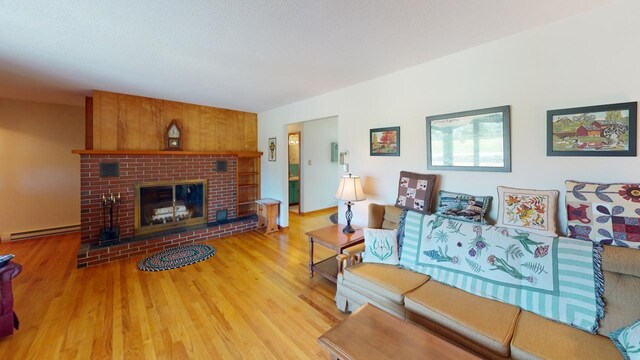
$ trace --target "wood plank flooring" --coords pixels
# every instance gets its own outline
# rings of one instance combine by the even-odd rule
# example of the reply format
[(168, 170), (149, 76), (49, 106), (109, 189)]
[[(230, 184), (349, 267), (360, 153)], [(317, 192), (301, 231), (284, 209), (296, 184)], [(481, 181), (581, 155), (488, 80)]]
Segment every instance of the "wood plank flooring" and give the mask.
[[(308, 242), (304, 232), (330, 224), (329, 216), (335, 209), (309, 216), (290, 215), (290, 229), (267, 236), (258, 231), (209, 241), (217, 250), (216, 255), (200, 263), (177, 269), (159, 272), (142, 272), (136, 266), (137, 258), (79, 270), (75, 268), (75, 256), (79, 243), (79, 233), (11, 243), (0, 244), (0, 253), (14, 253), (25, 269), (14, 281), (15, 308), (21, 320), (21, 328), (11, 336), (0, 340), (0, 359), (325, 359), (329, 355), (316, 343), (315, 339), (345, 317), (334, 304), (335, 285), (319, 276), (309, 279), (308, 274)], [(317, 258), (329, 256), (331, 252), (317, 246)]]

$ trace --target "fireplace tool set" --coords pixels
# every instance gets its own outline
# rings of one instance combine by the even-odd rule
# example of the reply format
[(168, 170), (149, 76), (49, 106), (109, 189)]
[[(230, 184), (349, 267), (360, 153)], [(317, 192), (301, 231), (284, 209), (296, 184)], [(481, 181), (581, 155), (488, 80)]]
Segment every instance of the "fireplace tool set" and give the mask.
[[(103, 215), (103, 227), (101, 230), (99, 244), (101, 245), (105, 245), (119, 242), (120, 237), (119, 228), (119, 216), (121, 199), (120, 197), (120, 193), (117, 196), (111, 194), (107, 197), (102, 193), (101, 203)], [(114, 219), (114, 207), (115, 209), (115, 222)], [(107, 221), (107, 212), (108, 214), (108, 224)]]

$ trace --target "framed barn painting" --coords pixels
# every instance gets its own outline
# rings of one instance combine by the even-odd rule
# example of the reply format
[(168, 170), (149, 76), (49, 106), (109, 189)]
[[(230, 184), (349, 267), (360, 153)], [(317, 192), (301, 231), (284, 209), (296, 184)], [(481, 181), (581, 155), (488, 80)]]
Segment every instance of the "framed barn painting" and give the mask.
[(384, 128), (370, 129), (370, 156), (400, 156), (400, 127), (388, 127)]
[(623, 103), (553, 110), (547, 111), (547, 156), (636, 156), (637, 140), (637, 102)]
[(427, 139), (427, 168), (437, 170), (476, 171), (511, 172), (510, 141), (510, 105), (496, 107), (431, 116), (426, 117)]

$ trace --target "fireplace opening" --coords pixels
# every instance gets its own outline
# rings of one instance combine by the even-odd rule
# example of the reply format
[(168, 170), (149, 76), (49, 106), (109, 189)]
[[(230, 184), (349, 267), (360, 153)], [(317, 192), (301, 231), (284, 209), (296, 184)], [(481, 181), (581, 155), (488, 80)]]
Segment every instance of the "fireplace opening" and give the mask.
[(206, 223), (207, 215), (206, 196), (207, 192), (205, 180), (190, 180), (187, 181), (144, 183), (135, 185), (134, 230), (136, 235), (162, 231), (173, 227), (188, 226)]

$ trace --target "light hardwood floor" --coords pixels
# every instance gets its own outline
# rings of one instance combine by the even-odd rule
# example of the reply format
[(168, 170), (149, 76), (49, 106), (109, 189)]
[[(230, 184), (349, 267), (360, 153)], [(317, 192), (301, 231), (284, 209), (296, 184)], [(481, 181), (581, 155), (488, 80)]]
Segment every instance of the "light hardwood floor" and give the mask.
[[(202, 262), (178, 269), (159, 272), (146, 272), (136, 269), (137, 258), (80, 270), (75, 268), (75, 255), (80, 242), (78, 233), (0, 245), (0, 253), (13, 253), (25, 269), (14, 281), (15, 308), (21, 320), (21, 328), (11, 336), (0, 340), (0, 359), (308, 359), (326, 359), (328, 355), (316, 342), (316, 338), (346, 316), (336, 309), (334, 301), (335, 285), (319, 276), (309, 279), (308, 274), (308, 242), (304, 232), (330, 224), (329, 217), (333, 210), (303, 217), (290, 213), (290, 229), (266, 236), (257, 231), (209, 241), (217, 250), (217, 255)], [(317, 247), (318, 259), (332, 254)]]

